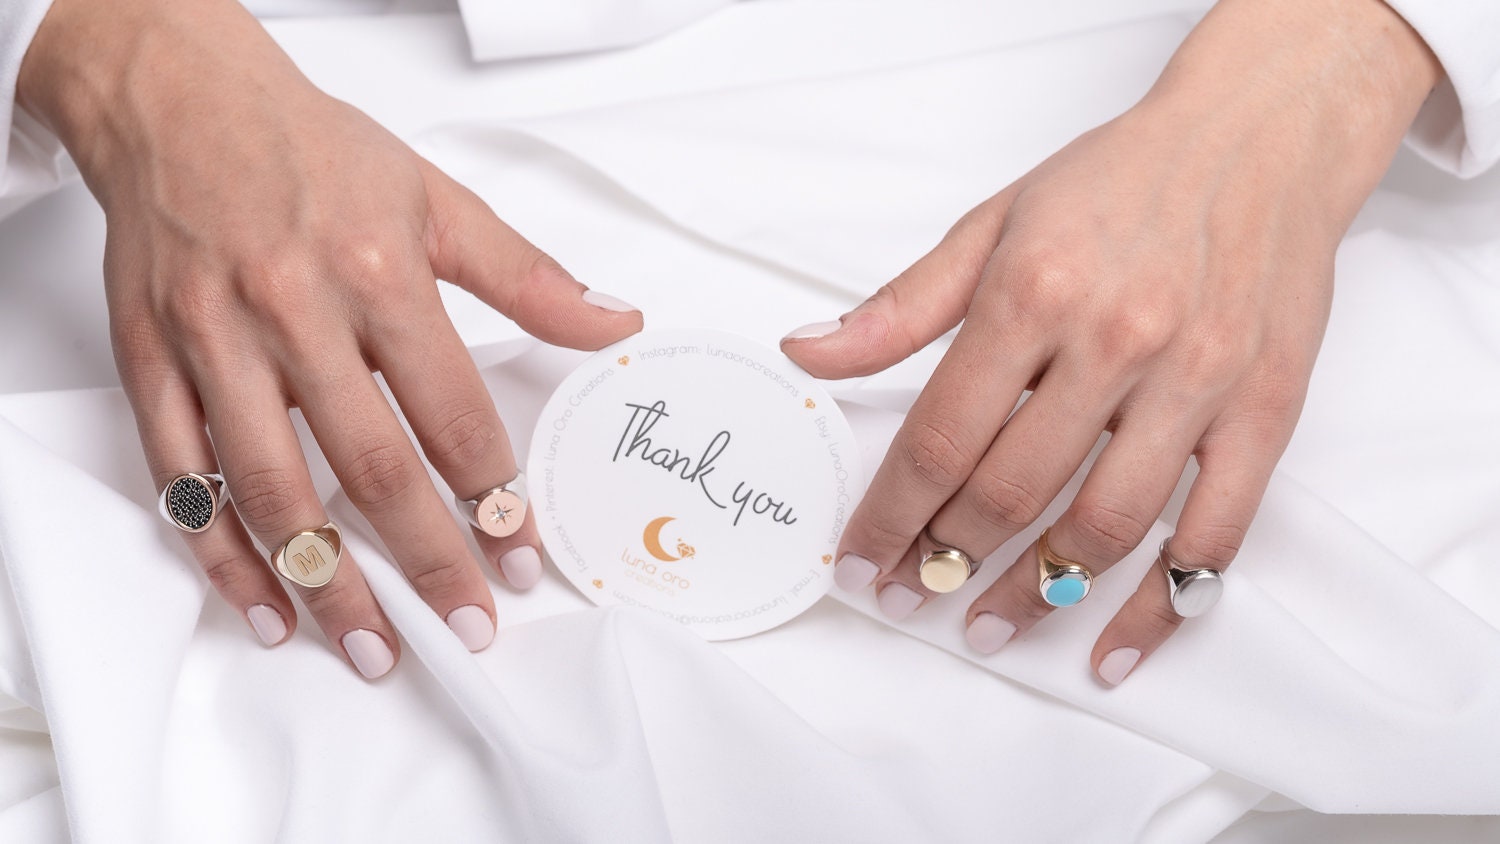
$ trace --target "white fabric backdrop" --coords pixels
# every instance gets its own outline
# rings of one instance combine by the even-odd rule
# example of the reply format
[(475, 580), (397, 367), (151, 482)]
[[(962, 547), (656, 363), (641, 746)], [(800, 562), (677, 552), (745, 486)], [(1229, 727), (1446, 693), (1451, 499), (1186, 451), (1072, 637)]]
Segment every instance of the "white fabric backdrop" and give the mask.
[[(1500, 814), (1500, 518), (1500, 176), (1459, 184), (1403, 155), (1342, 249), (1334, 314), (1306, 413), (1219, 609), (1180, 633), (1120, 689), (1106, 693), (1087, 676), (1087, 646), (1148, 560), (1139, 553), (1086, 604), (977, 663), (961, 643), (962, 593), (892, 629), (861, 599), (827, 601), (790, 625), (749, 640), (710, 646), (636, 613), (594, 610), (555, 575), (525, 596), (494, 586), (503, 630), (490, 650), (471, 657), (411, 593), (321, 473), (333, 509), (408, 646), (401, 667), (373, 688), (352, 676), (312, 634), (266, 652), (208, 589), (180, 544), (153, 516), (153, 495), (109, 360), (97, 275), (102, 223), (76, 185), (0, 225), (5, 356), (0, 375), (0, 592), (0, 733), (0, 841), (60, 838), (64, 817), (79, 840), (460, 840), (529, 839), (726, 840), (1204, 840), (1240, 821), (1227, 837), (1315, 835), (1327, 819), (1266, 814), (1303, 805), (1327, 812)], [(744, 3), (646, 47), (609, 54), (474, 69), (463, 57), (464, 30), (450, 17), (276, 23), (274, 32), (320, 84), (369, 111), (478, 192), (585, 281), (644, 307), (652, 323), (724, 326), (770, 343), (791, 326), (836, 315), (926, 249), (957, 215), (1083, 129), (1119, 111), (1147, 85), (1191, 20), (1177, 8), (995, 10), (991, 4), (807, 1)], [(523, 453), (539, 404), (576, 357), (522, 341), (513, 327), (458, 293), (448, 299)], [(841, 391), (869, 458), (874, 461), (935, 352)], [(1365, 824), (1360, 833), (1478, 841), (1500, 830), (1492, 820), (1447, 819), (1417, 826)], [(88, 502), (91, 530), (72, 529), (72, 501)]]

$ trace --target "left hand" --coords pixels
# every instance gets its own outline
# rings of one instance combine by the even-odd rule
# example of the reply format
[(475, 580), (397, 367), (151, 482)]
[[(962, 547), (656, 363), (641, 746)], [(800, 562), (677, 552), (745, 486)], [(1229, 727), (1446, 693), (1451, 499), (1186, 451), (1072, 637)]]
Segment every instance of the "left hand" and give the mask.
[[(965, 216), (933, 251), (837, 323), (793, 332), (783, 350), (814, 375), (839, 379), (889, 367), (963, 322), (956, 339), (914, 405), (842, 538), (836, 581), (846, 590), (877, 584), (882, 611), (903, 619), (934, 595), (917, 577), (924, 532), (980, 561), (1039, 518), (1105, 433), (1111, 436), (1071, 504), (1047, 534), (1052, 551), (1101, 575), (1143, 541), (1194, 456), (1200, 465), (1169, 547), (1189, 567), (1222, 570), (1234, 559), (1298, 416), (1330, 309), (1335, 251), (1350, 222), (1380, 178), (1439, 71), (1417, 34), (1379, 0), (1225, 0), (1195, 29), (1146, 98), (1121, 117), (1083, 136)], [(1091, 663), (1100, 680), (1115, 686), (1179, 626), (1162, 572), (1155, 566), (1096, 641)], [(1034, 544), (967, 611), (969, 643), (988, 653), (1047, 617)]]

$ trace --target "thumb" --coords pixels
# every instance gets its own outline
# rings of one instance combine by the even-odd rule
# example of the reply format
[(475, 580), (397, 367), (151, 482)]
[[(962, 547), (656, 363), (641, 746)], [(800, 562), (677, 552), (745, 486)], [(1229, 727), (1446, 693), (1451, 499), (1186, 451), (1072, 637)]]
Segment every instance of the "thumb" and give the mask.
[(528, 333), (548, 343), (583, 350), (596, 350), (641, 330), (644, 318), (638, 309), (618, 299), (586, 288), (558, 263), (499, 219), (483, 200), (427, 162), (420, 163), (429, 198), (428, 255), (433, 274), (464, 289), (514, 321)]
[(933, 250), (836, 322), (816, 323), (794, 330), (781, 341), (782, 352), (817, 378), (846, 378), (871, 374), (901, 362), (954, 327), (963, 319), (984, 268), (999, 243), (1002, 222), (1012, 193), (1007, 189), (964, 215)]

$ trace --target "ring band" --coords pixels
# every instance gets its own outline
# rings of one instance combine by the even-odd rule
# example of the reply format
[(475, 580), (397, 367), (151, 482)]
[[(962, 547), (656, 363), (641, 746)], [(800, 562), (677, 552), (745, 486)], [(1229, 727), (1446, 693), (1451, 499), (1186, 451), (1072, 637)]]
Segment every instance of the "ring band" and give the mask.
[(1044, 600), (1052, 606), (1061, 608), (1076, 605), (1084, 599), (1091, 589), (1093, 577), (1089, 569), (1080, 563), (1062, 557), (1053, 552), (1048, 541), (1049, 528), (1043, 531), (1037, 541), (1039, 590)]
[(1174, 612), (1185, 618), (1195, 617), (1205, 613), (1214, 607), (1222, 595), (1223, 587), (1222, 572), (1208, 568), (1189, 568), (1173, 558), (1168, 549), (1169, 538), (1161, 543), (1157, 561), (1167, 578), (1170, 603)]
[(503, 538), (514, 534), (524, 521), (528, 500), (526, 479), (524, 474), (518, 473), (512, 480), (494, 487), (471, 499), (465, 499), (455, 496), (455, 502), (471, 526), (492, 537)]
[(206, 530), (213, 524), (227, 499), (223, 476), (219, 474), (186, 472), (174, 477), (163, 489), (158, 500), (158, 511), (162, 518), (180, 530), (189, 533), (198, 533)]
[(919, 577), (924, 587), (935, 593), (944, 594), (955, 591), (977, 572), (978, 565), (974, 559), (961, 550), (938, 542), (924, 529), (922, 536), (930, 550), (923, 550), (919, 566)]
[(314, 589), (327, 585), (332, 580), (342, 556), (342, 543), (340, 530), (334, 523), (330, 522), (321, 527), (298, 532), (281, 545), (273, 554), (273, 563), (277, 571), (285, 578), (301, 586)]

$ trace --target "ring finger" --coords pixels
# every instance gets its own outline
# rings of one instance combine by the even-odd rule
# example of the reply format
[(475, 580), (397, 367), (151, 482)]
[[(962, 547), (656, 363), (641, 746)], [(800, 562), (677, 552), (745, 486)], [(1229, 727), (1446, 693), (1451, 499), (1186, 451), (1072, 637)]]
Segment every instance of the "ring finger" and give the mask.
[[(1198, 435), (1199, 427), (1169, 413), (1126, 415), (1091, 470), (1074, 500), (1045, 534), (1053, 562), (1081, 564), (1093, 577), (1100, 576), (1134, 549), (1144, 539), (1176, 487)], [(1042, 592), (1039, 540), (1027, 548), (1010, 568), (973, 602), (968, 612), (968, 640), (978, 651), (994, 652), (1014, 635), (1025, 632), (1060, 605), (1051, 603)]]

